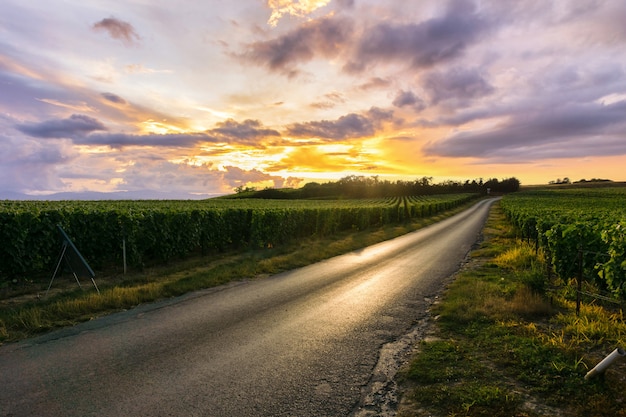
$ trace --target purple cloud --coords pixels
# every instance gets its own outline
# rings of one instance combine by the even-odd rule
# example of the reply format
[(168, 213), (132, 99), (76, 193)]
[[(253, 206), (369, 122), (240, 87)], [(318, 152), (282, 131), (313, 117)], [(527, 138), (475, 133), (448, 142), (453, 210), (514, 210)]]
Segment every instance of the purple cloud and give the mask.
[(296, 123), (287, 127), (287, 134), (297, 137), (313, 137), (325, 139), (338, 140), (371, 136), (375, 134), (377, 129), (383, 121), (392, 120), (393, 112), (387, 111), (377, 108), (372, 108), (364, 115), (353, 113), (340, 117), (336, 120), (331, 120), (313, 121), (302, 123)]
[(411, 91), (399, 91), (392, 103), (396, 107), (402, 108), (408, 106), (412, 107), (418, 112), (424, 109), (426, 105), (422, 99), (417, 96)]
[(111, 93), (103, 92), (105, 93), (101, 93), (101, 96), (106, 99), (106, 100), (116, 104), (127, 104), (126, 100), (125, 100), (121, 97), (112, 93)]
[(165, 147), (188, 148), (204, 142), (219, 142), (216, 138), (210, 136), (204, 133), (163, 134), (146, 134), (142, 135), (121, 133), (108, 133), (102, 134), (97, 133), (80, 137), (74, 139), (74, 143), (86, 145), (101, 145), (108, 146), (112, 148), (122, 148), (126, 146), (144, 146)]
[(423, 88), (429, 93), (432, 104), (437, 104), (444, 101), (453, 100), (462, 105), (466, 105), (469, 101), (483, 97), (492, 94), (495, 90), (483, 77), (476, 69), (453, 68), (444, 72), (434, 72), (425, 77)]
[(345, 9), (350, 9), (354, 7), (355, 1), (356, 0), (336, 0), (336, 1), (340, 8)]
[(419, 23), (395, 24), (385, 22), (368, 29), (363, 37), (359, 40), (355, 54), (345, 68), (349, 72), (361, 72), (371, 65), (383, 62), (396, 61), (404, 62), (408, 61), (413, 68), (429, 68), (439, 63), (449, 61), (462, 55), (469, 45), (479, 40), (492, 28), (493, 24), (487, 21), (477, 12), (473, 2), (462, 0), (451, 1), (444, 16), (430, 19)]
[(72, 138), (90, 133), (90, 132), (107, 130), (105, 126), (101, 122), (94, 118), (85, 115), (77, 114), (73, 114), (69, 118), (63, 119), (54, 119), (45, 121), (38, 123), (32, 123), (20, 124), (15, 127), (20, 131), (32, 137), (45, 138)]
[(254, 43), (249, 46), (247, 51), (239, 57), (249, 62), (265, 66), (272, 70), (293, 76), (297, 74), (297, 64), (310, 61), (317, 56), (332, 57), (338, 54), (349, 39), (351, 34), (352, 22), (346, 19), (330, 18), (326, 18), (309, 22), (301, 27), (275, 39)]
[(241, 123), (231, 119), (218, 123), (216, 128), (209, 130), (209, 133), (220, 137), (225, 138), (229, 141), (235, 140), (239, 143), (248, 142), (255, 142), (260, 139), (268, 137), (281, 137), (280, 133), (276, 130), (264, 128), (260, 121), (248, 119)]
[(198, 132), (167, 134), (140, 134), (118, 133), (95, 133), (73, 137), (74, 143), (86, 145), (102, 145), (114, 148), (121, 148), (129, 146), (168, 147), (183, 148), (190, 148), (202, 143), (230, 143), (243, 144), (263, 147), (261, 140), (268, 137), (280, 137), (280, 133), (276, 130), (264, 128), (258, 120), (246, 120), (240, 123), (231, 119), (218, 124), (216, 128), (203, 132)]
[(270, 181), (274, 182), (275, 187), (279, 188), (283, 186), (285, 179), (281, 177), (265, 173), (256, 169), (246, 170), (233, 166), (224, 166), (223, 180), (233, 188), (231, 189), (250, 183)]
[(24, 137), (11, 137), (0, 134), (0, 190), (18, 192), (29, 190), (45, 189), (62, 186), (62, 182), (56, 174), (58, 166), (70, 162), (77, 156), (74, 150), (69, 146), (48, 141), (41, 141)]
[(112, 17), (103, 19), (92, 26), (93, 30), (98, 31), (105, 31), (114, 39), (122, 41), (125, 45), (131, 45), (133, 44), (141, 39), (131, 24)]
[(613, 104), (605, 105), (595, 103), (589, 104), (568, 104), (561, 107), (514, 115), (510, 120), (491, 129), (456, 133), (442, 140), (428, 144), (424, 149), (426, 155), (456, 157), (473, 157), (493, 159), (512, 159), (527, 160), (549, 158), (580, 157), (594, 155), (626, 155), (626, 144), (623, 139), (626, 134), (626, 123), (623, 116), (626, 112), (626, 99)]

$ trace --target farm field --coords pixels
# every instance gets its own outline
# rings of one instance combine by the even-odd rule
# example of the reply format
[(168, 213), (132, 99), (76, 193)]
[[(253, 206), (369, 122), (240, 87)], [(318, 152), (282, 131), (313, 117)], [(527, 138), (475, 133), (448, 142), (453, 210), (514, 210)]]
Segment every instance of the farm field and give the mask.
[(431, 196), (371, 199), (309, 200), (214, 199), (198, 201), (0, 201), (0, 240), (4, 243), (0, 248), (0, 286), (45, 276), (53, 270), (60, 248), (59, 233), (56, 226), (60, 225), (95, 271), (121, 264), (123, 256), (130, 267), (140, 268), (198, 254), (209, 255), (229, 250), (264, 248), (277, 246), (298, 238), (323, 237), (344, 230), (363, 230), (370, 227), (397, 223), (430, 216), (476, 198), (477, 194), (446, 194)]
[[(43, 202), (4, 202), (0, 216), (7, 225), (7, 219), (13, 219), (12, 228), (30, 224), (37, 226), (19, 236), (22, 249), (36, 238), (47, 242), (48, 266), (35, 273), (19, 275), (11, 280), (4, 272), (0, 284), (0, 342), (17, 340), (56, 328), (75, 324), (95, 317), (146, 303), (228, 283), (293, 269), (402, 235), (438, 221), (466, 207), (479, 197), (476, 193), (392, 199), (323, 201), (207, 200), (207, 205), (197, 201)], [(243, 219), (250, 228), (254, 219), (270, 213), (274, 225), (288, 218), (289, 212), (305, 211), (301, 218), (314, 220), (316, 226), (328, 225), (333, 218), (336, 226), (307, 236), (294, 232), (293, 236), (269, 245), (247, 240), (234, 241), (221, 248), (197, 248), (186, 254), (175, 255), (164, 261), (144, 253), (143, 264), (130, 267), (127, 274), (122, 272), (122, 247), (119, 218), (145, 226), (159, 234), (154, 241), (168, 245), (185, 238), (184, 231), (191, 225), (202, 227), (201, 219), (223, 219), (216, 226), (228, 226), (224, 219)], [(62, 243), (55, 228), (59, 222), (95, 271), (100, 294), (96, 294), (88, 279), (80, 278), (87, 287), (80, 290), (66, 268), (55, 282), (48, 296), (47, 288)], [(97, 254), (102, 251), (107, 238), (112, 240), (108, 263), (96, 264), (86, 249), (89, 242), (94, 242)], [(360, 218), (376, 219), (372, 212), (381, 215), (371, 228), (355, 222)], [(7, 242), (14, 238), (3, 227)], [(127, 253), (132, 241), (126, 234)], [(239, 236), (254, 236), (249, 230)], [(231, 228), (244, 229), (241, 225), (231, 224)], [(85, 236), (80, 234), (81, 229), (88, 232)], [(0, 249), (7, 253), (6, 245)], [(344, 224), (344, 231), (338, 225)]]
[[(516, 203), (533, 199), (529, 193), (510, 194), (493, 206), (483, 232), (483, 239), (432, 310), (428, 335), (415, 346), (416, 353), (399, 377), (402, 402), (396, 415), (404, 417), (428, 415), (499, 416), (579, 416), (608, 417), (625, 416), (623, 385), (626, 381), (626, 363), (623, 359), (613, 362), (604, 373), (586, 379), (587, 374), (616, 348), (625, 346), (626, 325), (623, 315), (624, 301), (611, 296), (606, 300), (585, 296), (579, 312), (576, 307), (576, 285), (569, 285), (549, 271), (543, 247), (536, 248), (534, 239), (520, 238), (520, 230), (512, 226), (502, 209), (505, 204), (516, 207)], [(550, 197), (556, 190), (544, 189), (535, 201), (558, 203), (559, 197)], [(560, 196), (573, 198), (574, 189)], [(612, 189), (608, 194), (621, 193)]]
[(626, 293), (626, 187), (603, 187), (599, 188), (569, 187), (560, 189), (541, 188), (529, 190), (505, 196), (501, 203), (504, 213), (517, 229), (522, 237), (534, 243), (536, 247), (542, 249), (557, 275), (566, 282), (581, 275), (584, 280), (594, 285), (600, 290), (607, 291), (612, 298), (625, 299)]

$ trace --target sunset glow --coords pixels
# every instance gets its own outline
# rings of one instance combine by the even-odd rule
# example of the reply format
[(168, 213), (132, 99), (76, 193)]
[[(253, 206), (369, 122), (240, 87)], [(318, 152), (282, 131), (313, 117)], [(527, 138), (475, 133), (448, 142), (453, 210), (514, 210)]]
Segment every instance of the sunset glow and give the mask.
[(235, 2), (182, 2), (129, 0), (112, 7), (105, 1), (28, 2), (4, 0), (0, 22), (0, 197), (86, 191), (149, 191), (206, 196), (232, 192), (237, 187), (294, 187), (356, 175), (408, 180), (428, 176), (435, 181), (517, 177), (523, 184), (545, 184), (557, 178), (626, 180), (623, 168), (626, 158), (626, 3), (619, 0), (560, 0), (551, 2), (358, 0), (243, 0)]

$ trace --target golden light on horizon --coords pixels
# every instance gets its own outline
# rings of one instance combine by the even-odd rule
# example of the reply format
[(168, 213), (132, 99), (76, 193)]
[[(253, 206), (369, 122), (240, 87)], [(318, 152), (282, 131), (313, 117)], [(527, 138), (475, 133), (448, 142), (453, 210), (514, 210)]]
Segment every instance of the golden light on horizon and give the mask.
[(112, 151), (109, 145), (74, 145), (78, 152), (82, 154), (108, 154)]
[(154, 134), (158, 134), (162, 135), (180, 133), (185, 133), (186, 129), (177, 126), (169, 123), (165, 120), (160, 122), (152, 119), (149, 119), (141, 123), (141, 127), (142, 133)]

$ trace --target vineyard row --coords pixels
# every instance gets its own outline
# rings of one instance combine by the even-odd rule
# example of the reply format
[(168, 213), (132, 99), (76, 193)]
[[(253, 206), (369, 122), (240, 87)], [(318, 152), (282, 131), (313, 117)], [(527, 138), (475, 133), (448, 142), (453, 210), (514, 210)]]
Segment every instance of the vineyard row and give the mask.
[(576, 277), (581, 266), (584, 277), (589, 277), (599, 288), (612, 292), (617, 298), (626, 299), (626, 188), (603, 188), (599, 189), (540, 190), (522, 192), (505, 196), (502, 200), (501, 205), (507, 217), (520, 232), (524, 238), (533, 239), (544, 251), (555, 272), (565, 280)]
[(113, 264), (119, 265), (122, 257), (122, 246), (125, 245), (128, 265), (138, 267), (154, 262), (159, 263), (197, 253), (208, 253), (233, 249), (269, 247), (282, 244), (294, 239), (328, 235), (345, 230), (362, 230), (370, 227), (402, 222), (411, 218), (427, 217), (462, 204), (476, 197), (473, 193), (435, 196), (423, 199), (400, 199), (271, 202), (258, 200), (150, 201), (81, 202), (77, 201), (37, 202), (0, 201), (0, 283), (39, 276), (51, 272), (59, 252), (60, 242), (56, 226), (60, 225), (71, 238), (95, 271)]

